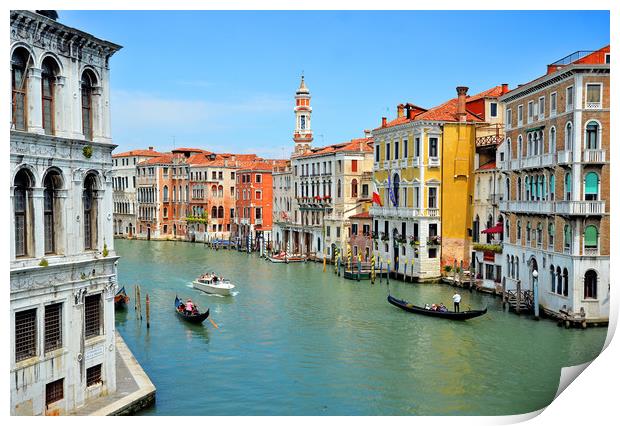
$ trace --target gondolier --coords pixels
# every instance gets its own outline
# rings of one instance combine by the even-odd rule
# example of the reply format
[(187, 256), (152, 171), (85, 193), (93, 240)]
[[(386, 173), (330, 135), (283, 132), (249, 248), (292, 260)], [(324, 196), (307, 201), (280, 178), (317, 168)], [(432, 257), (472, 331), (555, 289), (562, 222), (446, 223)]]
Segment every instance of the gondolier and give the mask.
[(460, 312), (460, 307), (461, 295), (456, 291), (455, 291), (453, 296), (454, 308), (454, 312)]

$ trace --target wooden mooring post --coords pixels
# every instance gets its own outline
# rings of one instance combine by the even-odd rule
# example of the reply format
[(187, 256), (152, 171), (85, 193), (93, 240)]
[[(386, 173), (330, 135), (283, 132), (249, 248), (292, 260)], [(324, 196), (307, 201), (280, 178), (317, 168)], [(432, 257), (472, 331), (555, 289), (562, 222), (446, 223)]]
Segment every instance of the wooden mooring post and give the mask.
[(150, 327), (150, 299), (148, 293), (146, 295), (146, 324), (148, 330)]

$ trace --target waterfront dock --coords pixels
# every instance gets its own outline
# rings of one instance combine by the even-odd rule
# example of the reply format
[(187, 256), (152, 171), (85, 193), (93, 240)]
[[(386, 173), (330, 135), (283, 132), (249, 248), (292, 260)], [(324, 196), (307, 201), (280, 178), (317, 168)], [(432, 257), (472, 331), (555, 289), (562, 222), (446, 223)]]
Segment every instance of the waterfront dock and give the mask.
[(84, 416), (105, 416), (128, 415), (135, 413), (154, 404), (155, 402), (156, 388), (131, 352), (118, 332), (116, 336), (116, 372), (117, 388), (115, 393), (95, 399), (70, 414)]

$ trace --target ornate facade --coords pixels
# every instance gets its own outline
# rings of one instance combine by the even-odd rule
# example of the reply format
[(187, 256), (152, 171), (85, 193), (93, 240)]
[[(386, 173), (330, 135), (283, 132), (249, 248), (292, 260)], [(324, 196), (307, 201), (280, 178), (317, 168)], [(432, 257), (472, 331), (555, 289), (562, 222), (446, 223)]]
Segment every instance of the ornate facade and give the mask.
[(11, 415), (67, 414), (91, 399), (115, 391), (115, 335), (113, 298), (116, 290), (116, 257), (114, 251), (112, 212), (112, 143), (110, 129), (109, 58), (121, 47), (60, 23), (46, 16), (30, 11), (11, 11), (10, 45), (12, 88), (12, 121), (10, 137), (10, 326), (10, 361)]

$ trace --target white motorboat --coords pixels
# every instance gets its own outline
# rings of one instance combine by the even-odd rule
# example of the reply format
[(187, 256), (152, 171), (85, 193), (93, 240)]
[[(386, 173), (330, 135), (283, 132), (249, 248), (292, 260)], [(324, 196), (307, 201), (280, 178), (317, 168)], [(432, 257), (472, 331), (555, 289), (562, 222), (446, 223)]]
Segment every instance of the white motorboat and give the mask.
[(225, 279), (221, 279), (215, 276), (203, 276), (198, 278), (192, 282), (194, 288), (195, 288), (210, 294), (215, 294), (219, 295), (226, 296), (230, 295), (232, 291), (235, 287), (229, 280)]

